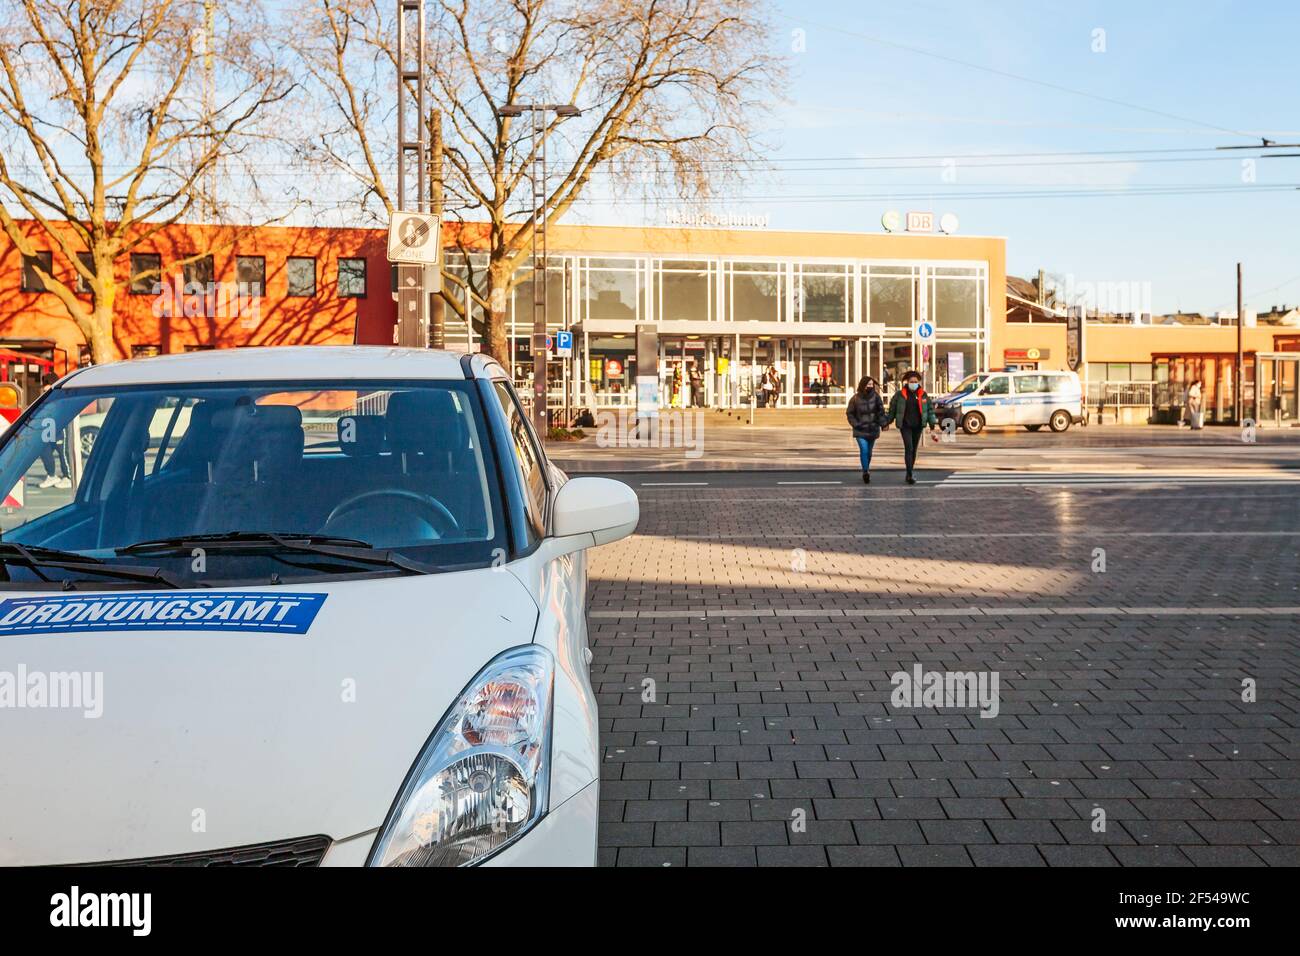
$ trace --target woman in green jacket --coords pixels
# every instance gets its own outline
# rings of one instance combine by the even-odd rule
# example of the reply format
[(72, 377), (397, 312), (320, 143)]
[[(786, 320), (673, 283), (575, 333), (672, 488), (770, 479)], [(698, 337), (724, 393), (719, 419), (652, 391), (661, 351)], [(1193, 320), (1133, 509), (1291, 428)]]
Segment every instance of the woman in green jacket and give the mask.
[(891, 399), (886, 423), (896, 423), (904, 443), (906, 474), (906, 483), (915, 484), (913, 472), (922, 434), (927, 425), (932, 429), (932, 437), (938, 439), (938, 422), (931, 400), (921, 387), (921, 376), (916, 370), (909, 370), (903, 377), (902, 386)]

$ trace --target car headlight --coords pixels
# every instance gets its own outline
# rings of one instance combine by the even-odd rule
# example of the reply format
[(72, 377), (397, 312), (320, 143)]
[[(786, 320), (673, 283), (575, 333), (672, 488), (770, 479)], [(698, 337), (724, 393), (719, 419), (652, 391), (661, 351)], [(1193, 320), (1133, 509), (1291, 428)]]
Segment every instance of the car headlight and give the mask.
[(372, 850), (369, 866), (455, 866), (476, 863), (519, 838), (545, 814), (548, 802), (554, 668), (552, 656), (544, 647), (529, 645), (508, 650), (495, 658), (472, 680), (439, 723), (414, 766)]

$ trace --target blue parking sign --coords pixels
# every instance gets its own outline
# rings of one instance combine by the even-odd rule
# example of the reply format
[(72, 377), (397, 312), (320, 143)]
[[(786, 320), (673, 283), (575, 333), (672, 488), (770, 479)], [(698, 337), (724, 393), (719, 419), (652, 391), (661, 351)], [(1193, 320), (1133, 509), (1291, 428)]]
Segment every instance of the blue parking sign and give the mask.
[(573, 344), (573, 335), (572, 331), (562, 330), (555, 333), (555, 344), (557, 355), (563, 357), (570, 356)]

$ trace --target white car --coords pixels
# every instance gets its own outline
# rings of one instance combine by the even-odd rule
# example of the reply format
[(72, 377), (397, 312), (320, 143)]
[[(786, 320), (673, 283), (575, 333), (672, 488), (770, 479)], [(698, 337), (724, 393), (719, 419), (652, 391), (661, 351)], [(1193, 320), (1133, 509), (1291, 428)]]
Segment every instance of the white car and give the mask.
[(1067, 371), (999, 370), (969, 375), (952, 391), (935, 400), (936, 415), (940, 421), (951, 420), (969, 435), (979, 435), (986, 427), (1021, 426), (1036, 432), (1046, 425), (1054, 432), (1065, 432), (1070, 426), (1084, 422), (1081, 384), (1076, 373)]
[[(191, 353), (87, 368), (53, 388), (0, 439), (0, 485), (9, 489), (37, 471), (50, 420), (66, 430), (78, 415), (104, 412), (100, 431), (67, 498), (36, 518), (18, 510), (4, 515), (0, 567), (0, 864), (225, 863), (312, 865), (593, 865), (597, 850), (599, 745), (585, 618), (586, 549), (631, 535), (640, 515), (635, 493), (620, 481), (567, 477), (547, 462), (503, 368), (487, 357), (418, 350), (318, 347)], [(180, 440), (153, 447), (148, 435), (160, 408), (190, 416)], [(336, 440), (304, 441), (303, 417), (336, 412)]]

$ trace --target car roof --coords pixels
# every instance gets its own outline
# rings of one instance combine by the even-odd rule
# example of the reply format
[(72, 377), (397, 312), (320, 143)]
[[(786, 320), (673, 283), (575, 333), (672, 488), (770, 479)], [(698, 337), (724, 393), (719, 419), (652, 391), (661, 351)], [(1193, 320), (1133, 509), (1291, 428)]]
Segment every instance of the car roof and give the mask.
[[(196, 351), (96, 365), (75, 372), (60, 383), (61, 387), (96, 387), (103, 386), (289, 380), (463, 380), (466, 376), (461, 353), (423, 349), (351, 346), (279, 346)], [(483, 363), (474, 361), (475, 371), (482, 375)]]

